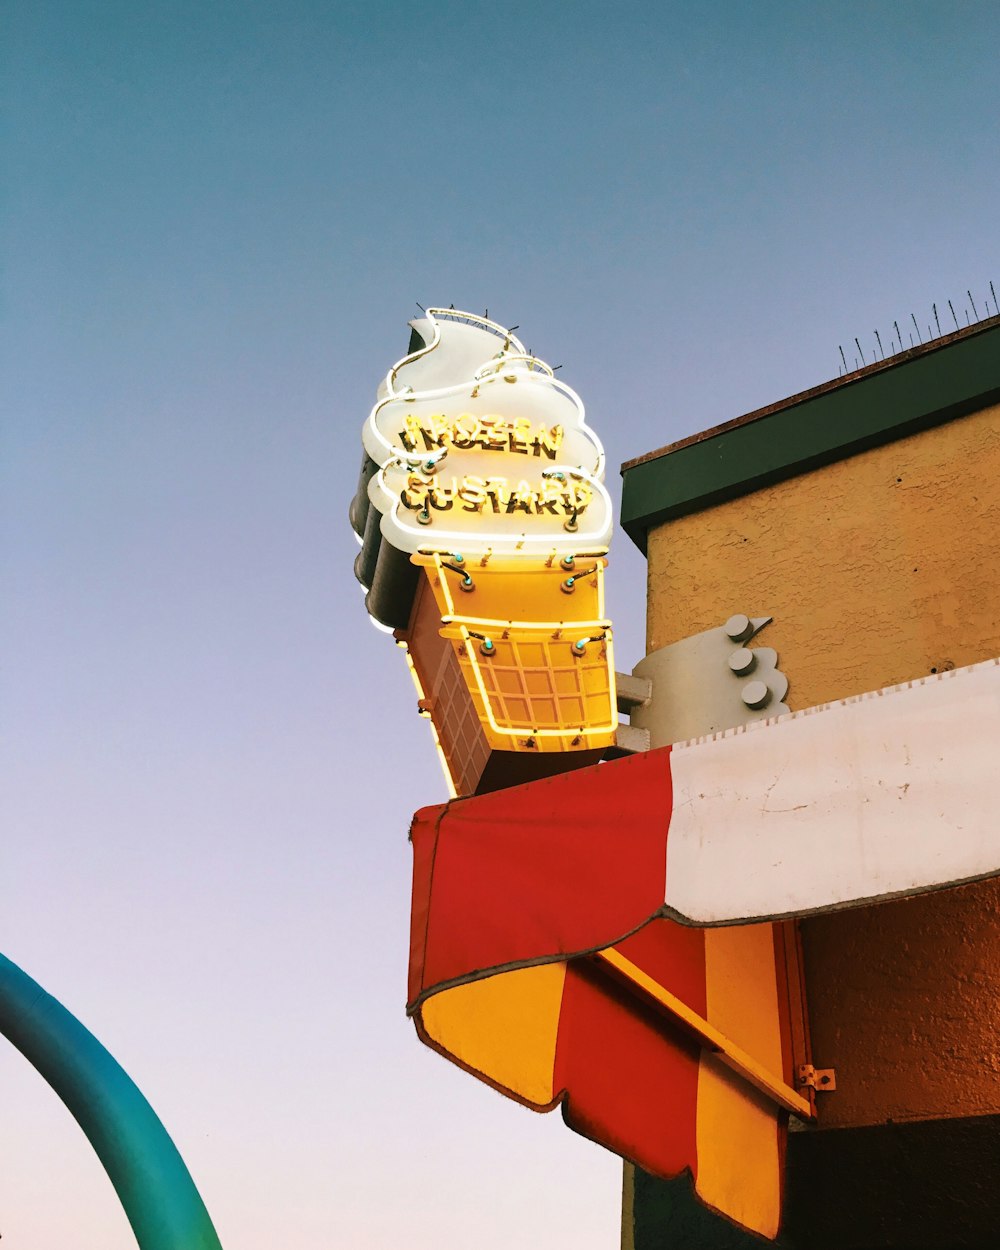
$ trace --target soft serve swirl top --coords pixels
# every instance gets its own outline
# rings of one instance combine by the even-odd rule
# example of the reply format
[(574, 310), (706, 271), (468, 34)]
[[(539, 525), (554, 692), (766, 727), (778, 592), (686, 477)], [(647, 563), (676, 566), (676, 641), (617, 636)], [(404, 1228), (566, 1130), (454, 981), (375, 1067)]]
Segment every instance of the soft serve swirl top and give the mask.
[(425, 318), (410, 323), (425, 345), (394, 365), (379, 388), (379, 398), (363, 429), (365, 450), (380, 467), (369, 483), (369, 499), (381, 515), (381, 535), (400, 551), (439, 550), (504, 554), (606, 549), (613, 523), (610, 499), (603, 485), (604, 455), (599, 439), (586, 425), (583, 402), (573, 390), (555, 379), (549, 366), (529, 355), (520, 341), (495, 322), (452, 310), (429, 309)]

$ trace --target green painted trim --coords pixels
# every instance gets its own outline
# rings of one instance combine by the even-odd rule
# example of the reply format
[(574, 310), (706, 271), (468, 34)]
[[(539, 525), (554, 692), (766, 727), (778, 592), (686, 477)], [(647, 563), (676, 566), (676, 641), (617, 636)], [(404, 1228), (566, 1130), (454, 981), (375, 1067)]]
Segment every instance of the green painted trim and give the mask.
[(857, 453), (1000, 402), (1000, 325), (995, 325), (925, 350), (896, 364), (878, 366), (823, 393), (807, 397), (659, 455), (623, 466), (622, 526), (645, 555), (648, 531), (662, 522), (729, 500)]
[(222, 1250), (213, 1224), (183, 1160), (149, 1103), (110, 1053), (71, 1013), (11, 961), (0, 955), (0, 1031), (27, 1058), (62, 1100), (88, 1138), (112, 1182), (142, 1250)]
[(687, 1175), (666, 1182), (635, 1168), (631, 1234), (633, 1250), (992, 1250), (1000, 1241), (1000, 1198), (996, 1162), (1000, 1155), (1000, 1115), (916, 1121), (830, 1130), (809, 1129), (788, 1134), (782, 1229), (774, 1243), (734, 1226), (699, 1202)]
[(669, 1181), (653, 1177), (637, 1167), (635, 1171), (631, 1234), (634, 1250), (798, 1250), (782, 1237), (772, 1242), (738, 1227), (704, 1205), (696, 1198), (690, 1176), (686, 1174)]

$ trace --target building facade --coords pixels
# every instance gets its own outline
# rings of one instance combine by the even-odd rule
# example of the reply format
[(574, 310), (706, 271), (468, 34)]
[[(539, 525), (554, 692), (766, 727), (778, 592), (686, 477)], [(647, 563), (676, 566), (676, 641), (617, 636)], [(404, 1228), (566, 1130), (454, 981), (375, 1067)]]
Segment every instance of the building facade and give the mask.
[[(795, 711), (1000, 657), (1000, 317), (992, 319), (624, 464), (622, 524), (648, 558), (647, 651), (652, 652), (717, 626), (738, 610), (773, 618), (761, 640), (776, 649), (789, 683), (786, 705)], [(994, 1172), (1000, 1145), (1000, 881), (992, 880), (799, 921), (813, 1062), (835, 1073), (836, 1089), (817, 1095), (818, 1123), (789, 1134), (781, 1246), (791, 1250), (936, 1250), (995, 1245), (1000, 1237), (1000, 1193)], [(630, 1250), (731, 1250), (760, 1243), (694, 1202), (686, 1180), (660, 1181), (626, 1166), (622, 1245)], [(802, 861), (822, 865), (823, 845), (802, 845)]]

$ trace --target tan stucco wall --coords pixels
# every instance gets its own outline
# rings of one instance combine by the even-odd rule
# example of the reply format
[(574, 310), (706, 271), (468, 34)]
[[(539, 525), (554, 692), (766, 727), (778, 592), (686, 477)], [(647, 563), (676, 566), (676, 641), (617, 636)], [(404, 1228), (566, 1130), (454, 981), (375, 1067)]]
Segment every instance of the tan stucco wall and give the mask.
[[(996, 406), (656, 528), (649, 535), (648, 649), (656, 648), (724, 622), (734, 611), (775, 617), (758, 641), (776, 648), (790, 685), (787, 703), (795, 710), (1000, 654), (1000, 410)], [(838, 1090), (821, 1098), (823, 1127), (1000, 1112), (1000, 883), (990, 883), (811, 920), (803, 925), (815, 1063), (837, 1068)], [(823, 855), (821, 845), (803, 852)]]

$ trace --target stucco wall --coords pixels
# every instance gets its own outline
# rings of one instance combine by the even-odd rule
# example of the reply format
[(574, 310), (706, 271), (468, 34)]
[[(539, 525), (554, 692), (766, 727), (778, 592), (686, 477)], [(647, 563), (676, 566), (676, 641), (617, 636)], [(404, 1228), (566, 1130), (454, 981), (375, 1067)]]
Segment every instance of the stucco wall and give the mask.
[[(759, 642), (775, 647), (791, 683), (787, 702), (795, 710), (1000, 654), (1000, 408), (993, 407), (660, 526), (649, 534), (648, 648), (652, 650), (718, 624), (738, 610), (775, 616)], [(990, 883), (807, 921), (803, 928), (815, 1063), (837, 1068), (838, 1090), (821, 1098), (823, 1128), (1000, 1112), (1000, 884)], [(803, 852), (822, 856), (821, 844)]]

